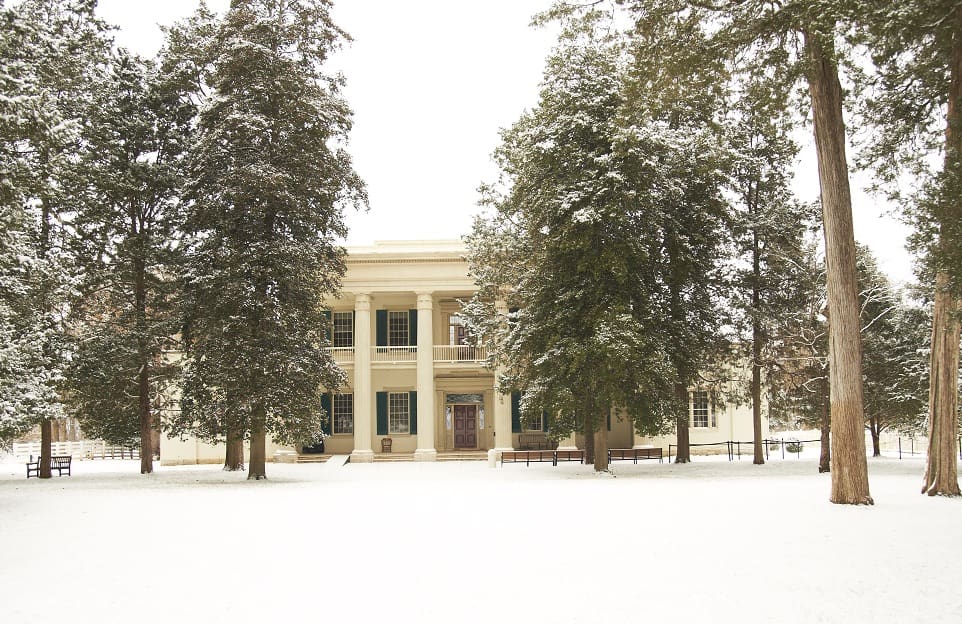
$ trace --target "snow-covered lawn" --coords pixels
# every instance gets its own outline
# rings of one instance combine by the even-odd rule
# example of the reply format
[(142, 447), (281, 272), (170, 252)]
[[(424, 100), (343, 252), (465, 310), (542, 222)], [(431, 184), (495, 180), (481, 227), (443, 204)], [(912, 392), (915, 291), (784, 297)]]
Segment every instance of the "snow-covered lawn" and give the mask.
[(839, 506), (828, 503), (830, 476), (816, 473), (814, 458), (799, 460), (774, 460), (764, 466), (699, 457), (690, 465), (617, 463), (614, 478), (594, 475), (589, 467), (574, 465), (489, 468), (486, 463), (268, 465), (268, 482), (246, 482), (244, 474), (223, 473), (218, 466), (160, 467), (153, 476), (140, 477), (137, 460), (74, 461), (73, 476), (25, 480), (23, 463), (0, 463), (0, 623), (39, 623), (53, 616), (68, 622), (377, 622), (714, 622), (962, 622), (962, 500), (920, 496), (922, 460), (869, 459), (874, 508)]

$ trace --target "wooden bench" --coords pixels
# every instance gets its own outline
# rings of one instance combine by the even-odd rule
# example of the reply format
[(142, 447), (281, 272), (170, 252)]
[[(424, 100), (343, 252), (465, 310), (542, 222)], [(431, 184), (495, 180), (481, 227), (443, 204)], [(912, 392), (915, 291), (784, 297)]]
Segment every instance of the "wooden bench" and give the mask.
[(550, 450), (550, 443), (543, 433), (524, 433), (519, 435), (519, 447), (523, 450)]
[(531, 462), (551, 462), (556, 465), (555, 451), (549, 450), (512, 450), (510, 451), (502, 451), (501, 456), (501, 460), (502, 466), (505, 462), (512, 463), (518, 463), (522, 462), (529, 466)]
[(663, 461), (663, 450), (659, 447), (644, 447), (646, 448), (612, 449), (608, 449), (608, 458), (609, 462), (620, 460), (632, 460), (636, 465), (639, 459), (658, 459), (661, 464)]
[(577, 461), (583, 464), (586, 456), (584, 450), (579, 450), (571, 449), (569, 450), (555, 450), (555, 465), (560, 461)]
[(501, 455), (501, 463), (517, 463), (524, 462), (527, 466), (532, 462), (551, 462), (553, 466), (557, 466), (558, 461), (578, 461), (583, 464), (585, 460), (585, 450), (519, 450), (503, 451)]
[[(71, 468), (72, 456), (68, 455), (51, 456), (50, 469), (51, 467), (51, 475), (56, 470), (59, 476), (63, 476), (65, 470), (67, 475), (71, 477)], [(40, 455), (35, 461), (32, 454), (26, 464), (27, 478), (30, 478), (31, 476), (39, 478), (40, 462)]]

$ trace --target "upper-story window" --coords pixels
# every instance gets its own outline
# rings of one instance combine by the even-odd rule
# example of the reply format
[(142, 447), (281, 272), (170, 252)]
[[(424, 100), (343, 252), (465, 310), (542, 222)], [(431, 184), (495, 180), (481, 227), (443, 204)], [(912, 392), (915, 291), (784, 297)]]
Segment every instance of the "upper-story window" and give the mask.
[(333, 347), (354, 347), (354, 317), (353, 312), (333, 312)]
[(388, 346), (409, 346), (409, 311), (388, 311)]
[(453, 346), (466, 345), (468, 344), (467, 328), (466, 328), (463, 317), (457, 314), (452, 314), (449, 318), (449, 345)]
[(689, 392), (690, 404), (690, 419), (691, 427), (696, 428), (701, 428), (716, 427), (717, 423), (716, 416), (711, 408), (710, 398), (708, 391), (699, 390)]

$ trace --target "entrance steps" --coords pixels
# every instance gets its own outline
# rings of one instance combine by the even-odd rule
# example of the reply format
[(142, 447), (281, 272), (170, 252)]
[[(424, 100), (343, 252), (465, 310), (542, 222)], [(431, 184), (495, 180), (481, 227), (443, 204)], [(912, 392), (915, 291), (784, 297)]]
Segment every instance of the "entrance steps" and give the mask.
[(487, 461), (488, 457), (487, 451), (467, 450), (460, 450), (458, 451), (450, 451), (438, 452), (437, 457), (437, 461)]
[(325, 463), (333, 456), (330, 454), (298, 454), (296, 461), (297, 464), (316, 463)]

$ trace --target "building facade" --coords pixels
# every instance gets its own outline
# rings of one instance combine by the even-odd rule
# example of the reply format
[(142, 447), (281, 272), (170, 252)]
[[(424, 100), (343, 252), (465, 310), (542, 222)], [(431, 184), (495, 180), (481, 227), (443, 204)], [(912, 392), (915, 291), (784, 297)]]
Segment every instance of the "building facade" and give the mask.
[[(378, 453), (411, 454), (415, 460), (433, 461), (442, 453), (520, 448), (545, 444), (545, 422), (521, 422), (516, 399), (495, 391), (495, 373), (486, 367), (487, 348), (469, 345), (460, 312), (462, 303), (471, 297), (474, 291), (461, 241), (379, 242), (373, 246), (350, 248), (340, 299), (329, 302), (333, 357), (346, 372), (349, 385), (325, 396), (323, 407), (330, 415), (324, 443), (324, 453), (350, 455), (351, 462), (371, 462)], [(693, 389), (690, 396), (691, 443), (752, 439), (751, 409), (730, 405), (719, 408), (712, 403), (708, 389)], [(164, 439), (161, 452), (162, 464), (223, 462), (224, 448), (194, 440)], [(668, 447), (674, 438), (645, 439), (634, 432), (630, 422), (614, 413), (611, 418), (609, 443), (612, 448), (651, 445)], [(281, 458), (313, 450), (305, 447), (290, 448), (273, 446), (267, 452)], [(561, 442), (561, 447), (577, 447), (580, 441), (570, 438)]]

